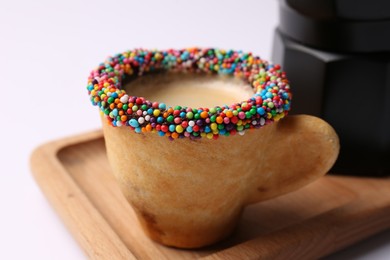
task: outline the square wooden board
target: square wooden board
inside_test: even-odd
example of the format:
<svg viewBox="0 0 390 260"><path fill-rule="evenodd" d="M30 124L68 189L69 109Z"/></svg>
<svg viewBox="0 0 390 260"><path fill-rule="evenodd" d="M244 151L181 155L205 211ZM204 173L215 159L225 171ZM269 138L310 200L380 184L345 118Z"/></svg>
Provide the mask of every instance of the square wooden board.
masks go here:
<svg viewBox="0 0 390 260"><path fill-rule="evenodd" d="M371 235L390 227L390 178L366 178L337 176L329 175L295 192L264 202L247 207L244 212L237 229L232 237L213 246L195 250L184 250L162 246L148 239L141 229L132 209L123 196L114 180L107 160L102 132L97 131L56 141L40 146L33 154L31 160L32 171L40 187L88 256L95 259L195 259L199 258L212 259L309 259L322 257L345 247Z"/></svg>

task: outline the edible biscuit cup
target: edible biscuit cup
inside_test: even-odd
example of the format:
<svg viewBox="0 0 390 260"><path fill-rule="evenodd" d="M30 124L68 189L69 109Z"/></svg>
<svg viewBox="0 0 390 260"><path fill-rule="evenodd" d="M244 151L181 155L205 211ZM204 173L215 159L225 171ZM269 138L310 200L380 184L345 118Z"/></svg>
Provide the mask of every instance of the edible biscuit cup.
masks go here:
<svg viewBox="0 0 390 260"><path fill-rule="evenodd" d="M100 108L108 158L115 177L124 195L135 211L142 227L150 238L165 245L183 248L196 248L209 245L227 237L234 229L242 211L245 206L295 190L313 181L327 172L336 160L339 148L337 135L327 123L318 118L310 116L286 116L290 106L291 95L287 79L279 66L273 65L249 53L211 49L192 48L188 49L163 51L138 49L122 53L108 59L91 72L87 87L92 103ZM184 73L225 74L245 80L254 89L253 98L227 106L223 105L211 108L169 107L157 101L131 95L121 88L122 82L156 70Z"/></svg>

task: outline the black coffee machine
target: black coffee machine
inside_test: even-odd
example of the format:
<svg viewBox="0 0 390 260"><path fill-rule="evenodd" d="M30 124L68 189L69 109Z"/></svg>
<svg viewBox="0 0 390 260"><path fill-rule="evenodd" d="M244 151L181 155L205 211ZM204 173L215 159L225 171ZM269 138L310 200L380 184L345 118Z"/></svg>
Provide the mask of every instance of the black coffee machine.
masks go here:
<svg viewBox="0 0 390 260"><path fill-rule="evenodd" d="M272 62L281 64L286 72L293 90L293 97L291 114L310 114L318 116L324 119L333 126L339 135L341 148L339 157L332 171L333 173L368 176L383 176L390 175L390 0L279 0L280 16L279 25L275 32Z"/></svg>

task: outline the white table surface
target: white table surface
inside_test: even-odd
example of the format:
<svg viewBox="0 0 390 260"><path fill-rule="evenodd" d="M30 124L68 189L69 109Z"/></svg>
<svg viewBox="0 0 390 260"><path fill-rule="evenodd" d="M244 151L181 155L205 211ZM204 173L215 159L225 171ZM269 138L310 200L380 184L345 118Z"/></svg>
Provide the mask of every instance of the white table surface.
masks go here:
<svg viewBox="0 0 390 260"><path fill-rule="evenodd" d="M49 204L32 177L29 167L29 157L34 147L51 140L86 132L100 127L97 108L90 105L85 88L89 72L109 55L136 47L157 48L177 48L195 46L239 49L252 52L266 59L270 59L273 39L273 30L278 22L277 2L273 0L210 1L206 0L188 1L170 0L166 1L150 0L137 1L131 0L91 1L7 0L0 0L0 72L1 132L0 159L2 167L0 173L0 259L86 259L85 255ZM328 259L390 259L390 230L334 255Z"/></svg>

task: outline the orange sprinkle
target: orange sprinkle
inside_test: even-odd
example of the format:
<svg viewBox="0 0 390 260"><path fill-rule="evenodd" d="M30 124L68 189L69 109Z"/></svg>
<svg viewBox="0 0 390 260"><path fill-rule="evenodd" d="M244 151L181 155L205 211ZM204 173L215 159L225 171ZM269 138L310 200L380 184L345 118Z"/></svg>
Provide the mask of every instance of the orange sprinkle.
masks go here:
<svg viewBox="0 0 390 260"><path fill-rule="evenodd" d="M115 107L115 103L111 103L109 107L111 107L109 108L113 110Z"/></svg>
<svg viewBox="0 0 390 260"><path fill-rule="evenodd" d="M204 112L201 112L200 116L205 119L206 118L208 117L208 113L206 111L202 111Z"/></svg>
<svg viewBox="0 0 390 260"><path fill-rule="evenodd" d="M152 128L151 124L147 124L149 125L145 125L147 126L145 127L148 132L149 132L153 129Z"/></svg>
<svg viewBox="0 0 390 260"><path fill-rule="evenodd" d="M232 118L233 116L233 115L232 111L228 110L226 113L226 115L228 118Z"/></svg>
<svg viewBox="0 0 390 260"><path fill-rule="evenodd" d="M179 134L175 132L173 132L171 136L173 137L171 138L177 139L179 136Z"/></svg>
<svg viewBox="0 0 390 260"><path fill-rule="evenodd" d="M121 121L125 122L127 120L127 116L126 115L122 115L121 117Z"/></svg>
<svg viewBox="0 0 390 260"><path fill-rule="evenodd" d="M220 116L219 115L216 119L216 121L219 125L220 124L223 122L223 118Z"/></svg>

